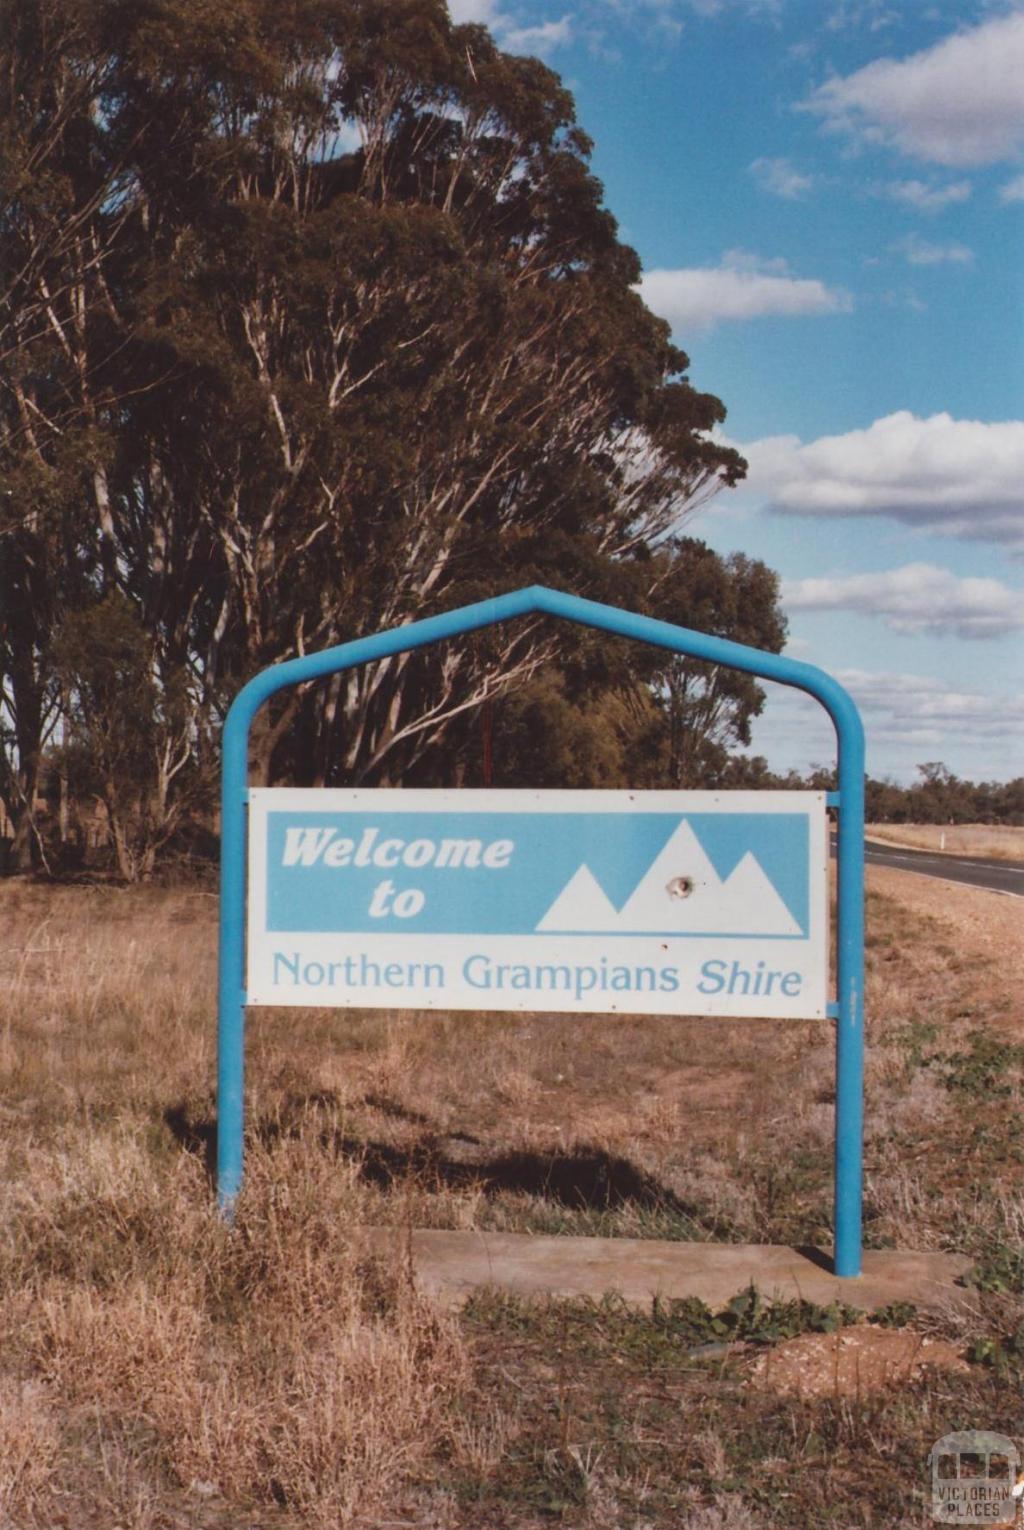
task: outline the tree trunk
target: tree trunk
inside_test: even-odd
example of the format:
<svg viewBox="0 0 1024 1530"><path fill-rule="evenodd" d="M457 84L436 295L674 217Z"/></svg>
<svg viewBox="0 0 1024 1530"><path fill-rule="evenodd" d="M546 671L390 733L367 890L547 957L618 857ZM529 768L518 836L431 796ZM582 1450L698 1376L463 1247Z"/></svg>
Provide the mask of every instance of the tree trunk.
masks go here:
<svg viewBox="0 0 1024 1530"><path fill-rule="evenodd" d="M62 847L66 845L69 837L69 804L68 781L66 772L62 769L59 776L59 842Z"/></svg>
<svg viewBox="0 0 1024 1530"><path fill-rule="evenodd" d="M35 824L34 807L38 788L41 765L41 750L40 746L23 743L23 730L19 728L19 759L17 769L11 772L13 791L9 810L13 828L13 840L10 859L12 870L24 873L37 869L41 862L38 832Z"/></svg>
<svg viewBox="0 0 1024 1530"><path fill-rule="evenodd" d="M13 837L10 855L10 865L13 872L27 873L34 869L36 840L32 830L30 814L25 805L20 802L14 805L15 810L12 814Z"/></svg>
<svg viewBox="0 0 1024 1530"><path fill-rule="evenodd" d="M137 881L137 868L128 841L125 825L117 804L115 791L109 785L104 795L104 803L107 814L110 839L114 849L118 873L127 882Z"/></svg>

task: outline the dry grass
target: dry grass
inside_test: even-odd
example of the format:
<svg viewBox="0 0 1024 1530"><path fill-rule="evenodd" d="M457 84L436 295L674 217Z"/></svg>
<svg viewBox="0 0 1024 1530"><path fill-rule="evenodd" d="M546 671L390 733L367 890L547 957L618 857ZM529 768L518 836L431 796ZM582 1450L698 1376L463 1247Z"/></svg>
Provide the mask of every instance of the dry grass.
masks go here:
<svg viewBox="0 0 1024 1530"><path fill-rule="evenodd" d="M161 1161L149 1151L137 1123L125 1121L108 1134L77 1123L62 1147L35 1145L5 1208L9 1233L3 1267L3 1343L9 1391L2 1419L4 1476L9 1504L47 1526L71 1503L76 1524L148 1523L159 1505L213 1500L241 1505L286 1504L305 1524L339 1526L385 1502L436 1449L465 1364L461 1342L452 1324L424 1307L400 1271L361 1267L350 1245L351 1208L344 1176L328 1175L311 1144L294 1143L284 1156L253 1153L246 1204L233 1235L213 1215L202 1165L187 1157Z"/></svg>
<svg viewBox="0 0 1024 1530"><path fill-rule="evenodd" d="M2 1186L0 1308L4 1373L0 1386L0 1505L16 1525L163 1525L171 1503L190 1525L217 1505L284 1506L304 1524L337 1526L374 1514L439 1446L465 1366L462 1340L452 1323L423 1306L404 1272L361 1264L350 1236L361 1207L357 1169L319 1151L319 1131L298 1129L276 1148L253 1142L243 1207L231 1234L214 1213L203 1158L180 1150L168 1123L198 1100L208 1103L211 1062L211 904L197 897L131 897L66 890L43 894L5 888Z"/></svg>
<svg viewBox="0 0 1024 1530"><path fill-rule="evenodd" d="M869 838L896 846L963 856L977 856L1002 860L1024 862L1024 827L997 825L945 825L882 824L868 826L866 832Z"/></svg>
<svg viewBox="0 0 1024 1530"><path fill-rule="evenodd" d="M0 884L0 1522L17 1530L368 1525L479 1526L671 1524L714 1527L800 1523L743 1496L738 1450L783 1451L778 1430L815 1428L787 1402L744 1401L740 1378L685 1366L686 1409L711 1411L698 1448L672 1451L682 1394L667 1382L664 1418L649 1396L649 1362L610 1357L591 1376L586 1336L558 1345L526 1328L518 1353L484 1323L439 1316L416 1297L405 1270L363 1261L352 1229L365 1222L777 1241L829 1241L833 1064L830 1028L807 1023L261 1011L249 1021L247 1183L233 1232L214 1215L207 1167L213 1121L215 901L202 894ZM974 1099L965 1113L931 1054L960 1046L977 1022L978 961L947 928L874 897L869 948L869 1241L984 1251L1010 1245L1024 1223L1019 1161ZM1007 1295L980 1300L976 1320L1012 1327L1017 1309ZM597 1389L640 1413L616 1426Z"/></svg>

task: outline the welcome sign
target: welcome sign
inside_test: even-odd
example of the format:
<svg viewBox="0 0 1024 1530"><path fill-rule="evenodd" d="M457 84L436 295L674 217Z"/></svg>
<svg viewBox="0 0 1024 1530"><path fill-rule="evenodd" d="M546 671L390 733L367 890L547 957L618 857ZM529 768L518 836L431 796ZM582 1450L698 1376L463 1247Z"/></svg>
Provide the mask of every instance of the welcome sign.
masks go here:
<svg viewBox="0 0 1024 1530"><path fill-rule="evenodd" d="M585 792L253 789L250 794L247 1003L269 1005L696 1014L823 1019L827 1002L827 832L824 794L809 792Z"/></svg>

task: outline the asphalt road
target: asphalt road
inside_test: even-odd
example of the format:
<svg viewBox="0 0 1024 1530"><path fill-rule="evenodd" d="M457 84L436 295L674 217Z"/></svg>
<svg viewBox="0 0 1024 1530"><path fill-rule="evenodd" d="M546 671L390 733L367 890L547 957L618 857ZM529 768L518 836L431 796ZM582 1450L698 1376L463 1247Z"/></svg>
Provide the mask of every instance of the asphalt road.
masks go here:
<svg viewBox="0 0 1024 1530"><path fill-rule="evenodd" d="M874 864L1024 897L1024 863L980 857L963 857L919 851L868 841L866 845L866 859L869 864ZM832 838L832 853L835 854L835 834Z"/></svg>

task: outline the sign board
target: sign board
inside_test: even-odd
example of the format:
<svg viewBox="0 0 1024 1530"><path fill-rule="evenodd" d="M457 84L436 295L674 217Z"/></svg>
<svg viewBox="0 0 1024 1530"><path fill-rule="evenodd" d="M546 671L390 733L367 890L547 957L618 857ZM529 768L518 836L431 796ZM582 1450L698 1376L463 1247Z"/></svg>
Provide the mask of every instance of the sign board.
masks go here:
<svg viewBox="0 0 1024 1530"><path fill-rule="evenodd" d="M252 789L249 800L249 880L246 1003L260 1005L644 1013L797 1018L825 1018L828 979L827 828L823 792L445 791Z"/></svg>
<svg viewBox="0 0 1024 1530"><path fill-rule="evenodd" d="M859 1275L861 1260L864 1011L864 732L857 708L841 684L816 666L544 587L529 586L281 662L254 675L233 699L223 730L218 991L217 1182L220 1207L230 1218L243 1183L245 1018L247 1004L496 1010L612 1011L834 1019L836 1027L835 1274ZM250 727L261 708L279 692L533 615L554 618L793 687L822 704L836 728L838 790L830 793L588 793L248 790ZM835 998L828 1000L825 804L837 812Z"/></svg>

